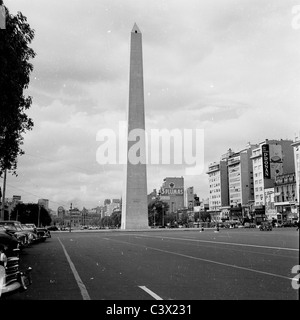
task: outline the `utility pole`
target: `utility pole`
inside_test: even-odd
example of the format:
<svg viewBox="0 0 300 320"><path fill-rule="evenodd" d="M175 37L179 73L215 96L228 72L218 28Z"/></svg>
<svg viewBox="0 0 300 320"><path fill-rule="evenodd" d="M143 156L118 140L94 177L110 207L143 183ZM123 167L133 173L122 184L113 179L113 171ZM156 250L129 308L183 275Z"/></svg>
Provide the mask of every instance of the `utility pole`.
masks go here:
<svg viewBox="0 0 300 320"><path fill-rule="evenodd" d="M6 170L5 168L4 173L3 187L2 202L1 213L0 220L4 220L4 216L5 202L5 196L6 186L6 182L7 168Z"/></svg>
<svg viewBox="0 0 300 320"><path fill-rule="evenodd" d="M41 207L40 209L40 204L38 204L38 227L40 227L40 211Z"/></svg>
<svg viewBox="0 0 300 320"><path fill-rule="evenodd" d="M70 209L70 219L69 232L71 232L71 216L72 208L72 204L71 202Z"/></svg>

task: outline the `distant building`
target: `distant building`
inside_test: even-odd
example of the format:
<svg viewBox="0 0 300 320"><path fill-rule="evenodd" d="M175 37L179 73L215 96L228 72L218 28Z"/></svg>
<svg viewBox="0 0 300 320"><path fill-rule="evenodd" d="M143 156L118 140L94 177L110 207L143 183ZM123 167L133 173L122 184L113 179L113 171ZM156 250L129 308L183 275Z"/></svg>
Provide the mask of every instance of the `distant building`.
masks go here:
<svg viewBox="0 0 300 320"><path fill-rule="evenodd" d="M227 166L228 164L228 171L229 193L229 203L230 207L241 207L249 204L250 201L254 199L253 182L253 174L252 163L251 159L252 151L257 145L248 144L246 148L242 150L237 153L232 154L228 159Z"/></svg>
<svg viewBox="0 0 300 320"><path fill-rule="evenodd" d="M296 137L294 142L292 144L294 155L295 176L296 184L296 195L295 199L296 203L298 206L298 220L299 218L299 213L300 195L300 138L298 137Z"/></svg>
<svg viewBox="0 0 300 320"><path fill-rule="evenodd" d="M297 219L297 208L298 206L296 201L297 199L297 195L296 180L295 173L286 174L275 176L275 182L274 193L275 199L274 204L276 208L276 212L277 216L273 218L283 221L291 221Z"/></svg>
<svg viewBox="0 0 300 320"><path fill-rule="evenodd" d="M195 202L194 195L195 197L194 192L194 188L192 187L188 187L185 192L185 207L189 209L187 210L193 210L194 206L194 200Z"/></svg>
<svg viewBox="0 0 300 320"><path fill-rule="evenodd" d="M119 199L111 199L110 203L106 205L106 215L110 216L115 210L121 210L121 200Z"/></svg>
<svg viewBox="0 0 300 320"><path fill-rule="evenodd" d="M169 207L168 213L176 212L184 208L184 178L182 177L166 177L163 181L163 183L160 189L160 200L164 201L164 202L168 203Z"/></svg>
<svg viewBox="0 0 300 320"><path fill-rule="evenodd" d="M65 212L66 214L64 207L60 206L57 208L57 215L58 217L63 219L65 216Z"/></svg>
<svg viewBox="0 0 300 320"><path fill-rule="evenodd" d="M148 204L152 202L151 201L155 200L157 198L158 194L156 189L152 189L154 190L149 194L147 196L147 200Z"/></svg>

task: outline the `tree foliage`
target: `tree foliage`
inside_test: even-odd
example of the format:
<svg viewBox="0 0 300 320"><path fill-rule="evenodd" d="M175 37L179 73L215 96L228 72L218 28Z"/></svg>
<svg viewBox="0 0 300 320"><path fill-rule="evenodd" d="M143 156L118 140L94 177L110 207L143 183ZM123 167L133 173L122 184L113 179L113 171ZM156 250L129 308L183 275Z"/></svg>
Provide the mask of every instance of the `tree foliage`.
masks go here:
<svg viewBox="0 0 300 320"><path fill-rule="evenodd" d="M32 96L24 96L24 92L28 87L30 80L30 74L33 70L33 65L28 61L36 56L36 54L33 49L29 47L34 37L34 31L27 22L27 18L20 12L15 15L10 14L8 9L4 7L6 11L6 29L0 30L0 64L1 68L0 77L0 169L0 177L5 169L11 170L15 175L16 173L18 156L24 154L22 147L24 137L22 135L33 128L33 120L24 112L31 107L32 101Z"/></svg>
<svg viewBox="0 0 300 320"><path fill-rule="evenodd" d="M40 226L47 226L51 224L52 220L51 216L47 210L42 206L40 206L40 209L38 204L30 203L31 204L18 203L11 213L11 220L17 220L21 222L22 223L34 223L37 227L40 220Z"/></svg>
<svg viewBox="0 0 300 320"><path fill-rule="evenodd" d="M168 211L169 207L168 203L158 200L155 199L148 204L148 220L149 226L151 226L155 224L156 226L164 224L165 225L167 221L166 218L168 215L165 213ZM163 216L164 214L164 218L163 220Z"/></svg>

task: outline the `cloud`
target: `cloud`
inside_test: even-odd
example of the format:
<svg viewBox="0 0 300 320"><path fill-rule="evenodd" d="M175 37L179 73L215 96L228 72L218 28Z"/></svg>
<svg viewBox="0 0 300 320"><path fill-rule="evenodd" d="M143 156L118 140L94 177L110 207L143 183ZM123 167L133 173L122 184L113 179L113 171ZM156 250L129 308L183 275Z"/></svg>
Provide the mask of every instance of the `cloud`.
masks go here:
<svg viewBox="0 0 300 320"><path fill-rule="evenodd" d="M123 167L119 165L99 165L96 160L96 153L99 146L96 137L98 131L107 128L118 131L119 121L125 121L128 104L128 92L130 33L135 21L142 32L143 46L146 129L203 129L205 137L204 156L206 167L231 148L237 151L245 146L248 142L257 143L265 139L292 139L299 130L299 102L300 94L299 31L291 28L293 1L241 0L185 1L180 0L130 1L113 0L97 1L57 1L35 0L28 2L6 0L6 5L12 13L21 10L36 32L32 46L38 55L33 61L34 67L28 92L33 98L33 104L28 113L33 119L36 126L25 135L24 146L26 154L18 160L18 178L11 177L12 185L8 190L9 196L19 189L25 190L23 199L49 198L55 208L58 203L68 204L72 201L78 206L94 207L106 198L118 198L122 194L123 178ZM185 176L185 165L148 165L148 191L160 187L163 177L184 175L186 186L193 186L201 198L208 195L207 176L205 172L196 177Z"/></svg>

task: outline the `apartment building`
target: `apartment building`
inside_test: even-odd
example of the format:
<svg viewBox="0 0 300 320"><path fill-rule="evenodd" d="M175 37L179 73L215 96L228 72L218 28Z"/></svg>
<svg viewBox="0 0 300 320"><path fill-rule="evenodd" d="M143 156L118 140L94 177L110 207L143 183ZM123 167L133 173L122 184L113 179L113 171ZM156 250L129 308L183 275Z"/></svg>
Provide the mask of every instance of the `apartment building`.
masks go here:
<svg viewBox="0 0 300 320"><path fill-rule="evenodd" d="M238 152L233 154L229 157L227 165L228 167L228 174L229 196L229 203L230 207L239 207L248 205L252 201L254 197L253 184L253 171L251 158L252 152L257 146L249 143L245 148Z"/></svg>
<svg viewBox="0 0 300 320"><path fill-rule="evenodd" d="M280 175L289 173L294 172L295 168L294 163L294 158L292 144L292 140L269 140L267 139L258 144L260 145L252 151L251 161L252 160L253 171L254 193L254 206L265 206L265 189L274 188L275 178Z"/></svg>

